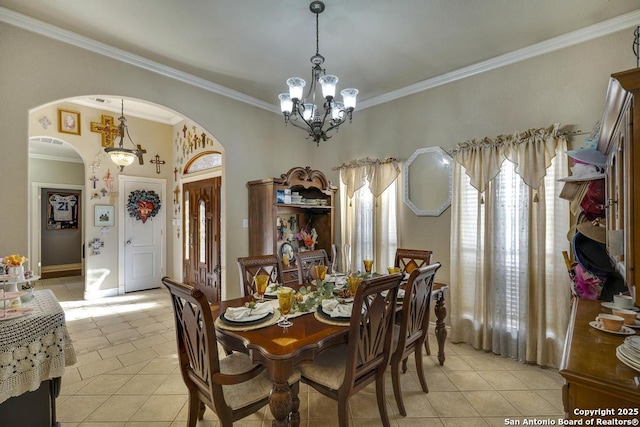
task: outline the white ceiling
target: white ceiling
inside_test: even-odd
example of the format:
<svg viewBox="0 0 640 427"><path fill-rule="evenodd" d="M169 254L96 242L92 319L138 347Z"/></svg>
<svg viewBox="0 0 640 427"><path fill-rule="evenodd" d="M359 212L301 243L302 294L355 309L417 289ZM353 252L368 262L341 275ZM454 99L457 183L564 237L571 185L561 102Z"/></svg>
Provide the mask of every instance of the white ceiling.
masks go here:
<svg viewBox="0 0 640 427"><path fill-rule="evenodd" d="M640 1L633 0L325 0L326 10L320 16L320 52L326 59L326 71L341 78L337 88L354 87L359 88L358 107L364 108L459 78L616 31L627 30L629 34L629 54L632 58L633 27L640 24ZM187 80L200 86L277 112L277 94L286 91L285 79L294 75L310 80L310 58L315 52L315 17L309 10L309 0L199 0L185 1L163 0L55 0L0 0L0 20L119 58L170 76Z"/></svg>

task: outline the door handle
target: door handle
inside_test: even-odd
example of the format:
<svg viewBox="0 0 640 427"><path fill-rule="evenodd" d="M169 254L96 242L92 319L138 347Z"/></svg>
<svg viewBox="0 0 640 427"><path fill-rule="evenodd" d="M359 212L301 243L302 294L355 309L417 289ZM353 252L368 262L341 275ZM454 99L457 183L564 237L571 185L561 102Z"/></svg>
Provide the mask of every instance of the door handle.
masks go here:
<svg viewBox="0 0 640 427"><path fill-rule="evenodd" d="M127 245L130 245L132 243L131 239L128 239L126 242Z"/></svg>
<svg viewBox="0 0 640 427"><path fill-rule="evenodd" d="M219 264L214 267L213 271L215 274L219 274L221 271L221 267Z"/></svg>

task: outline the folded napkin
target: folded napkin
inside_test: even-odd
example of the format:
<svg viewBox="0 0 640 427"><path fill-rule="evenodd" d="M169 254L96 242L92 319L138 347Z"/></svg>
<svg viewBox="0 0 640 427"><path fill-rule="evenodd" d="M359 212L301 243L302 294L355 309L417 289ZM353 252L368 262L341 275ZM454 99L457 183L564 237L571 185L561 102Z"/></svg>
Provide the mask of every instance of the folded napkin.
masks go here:
<svg viewBox="0 0 640 427"><path fill-rule="evenodd" d="M400 299L401 299L404 297L405 291L404 289L399 289L397 294L397 298ZM387 290L383 291L381 293L382 296L386 296L388 292Z"/></svg>
<svg viewBox="0 0 640 427"><path fill-rule="evenodd" d="M273 306L268 302L263 303L257 303L255 308L251 309L247 307L230 307L226 309L225 313L225 317L229 320L236 321L241 320L248 317L254 317L258 318L261 316L265 316L270 313L273 313Z"/></svg>
<svg viewBox="0 0 640 427"><path fill-rule="evenodd" d="M341 303L336 299L326 299L321 302L323 312L328 314L332 317L350 317L352 313L353 302L345 303Z"/></svg>

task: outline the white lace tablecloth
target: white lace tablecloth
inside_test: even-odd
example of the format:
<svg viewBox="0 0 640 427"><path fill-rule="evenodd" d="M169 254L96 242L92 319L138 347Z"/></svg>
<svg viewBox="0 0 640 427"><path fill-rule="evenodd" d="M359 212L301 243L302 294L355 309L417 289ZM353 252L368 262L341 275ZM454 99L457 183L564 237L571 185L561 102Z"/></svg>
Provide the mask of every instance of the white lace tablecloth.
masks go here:
<svg viewBox="0 0 640 427"><path fill-rule="evenodd" d="M42 381L63 376L66 367L76 363L76 356L66 327L64 312L53 294L50 290L34 291L34 298L22 306L33 308L32 312L25 316L9 320L0 320L0 404L8 399L39 388Z"/></svg>

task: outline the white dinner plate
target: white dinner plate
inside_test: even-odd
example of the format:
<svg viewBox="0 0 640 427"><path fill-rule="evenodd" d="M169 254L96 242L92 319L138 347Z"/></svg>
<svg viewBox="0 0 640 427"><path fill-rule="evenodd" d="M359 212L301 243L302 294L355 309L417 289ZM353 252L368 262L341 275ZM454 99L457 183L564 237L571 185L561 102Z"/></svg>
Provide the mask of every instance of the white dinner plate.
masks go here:
<svg viewBox="0 0 640 427"><path fill-rule="evenodd" d="M25 316L31 313L32 309L30 308L19 308L17 309L7 309L6 312L6 316L5 314L5 310L0 310L0 321L9 320Z"/></svg>
<svg viewBox="0 0 640 427"><path fill-rule="evenodd" d="M632 336L634 337L629 337L625 338L624 342L626 346L631 347L638 351L640 351L640 336Z"/></svg>
<svg viewBox="0 0 640 427"><path fill-rule="evenodd" d="M608 330L602 327L602 326L599 322L595 321L590 321L589 324L592 327L598 330L609 333L619 335L633 335L636 333L633 329L626 326L622 326L622 329L619 331L614 331Z"/></svg>
<svg viewBox="0 0 640 427"><path fill-rule="evenodd" d="M640 371L640 362L634 360L630 358L624 353L624 349L622 345L616 348L616 355L619 360L629 367L635 370Z"/></svg>
<svg viewBox="0 0 640 427"><path fill-rule="evenodd" d="M9 300L11 300L19 297L26 294L26 292L19 291L17 292L6 292L4 293L0 292L0 301Z"/></svg>
<svg viewBox="0 0 640 427"><path fill-rule="evenodd" d="M606 308L611 309L620 308L622 308L617 306L612 302L602 302L601 305ZM630 308L627 308L634 311L640 311L640 309L634 306Z"/></svg>

